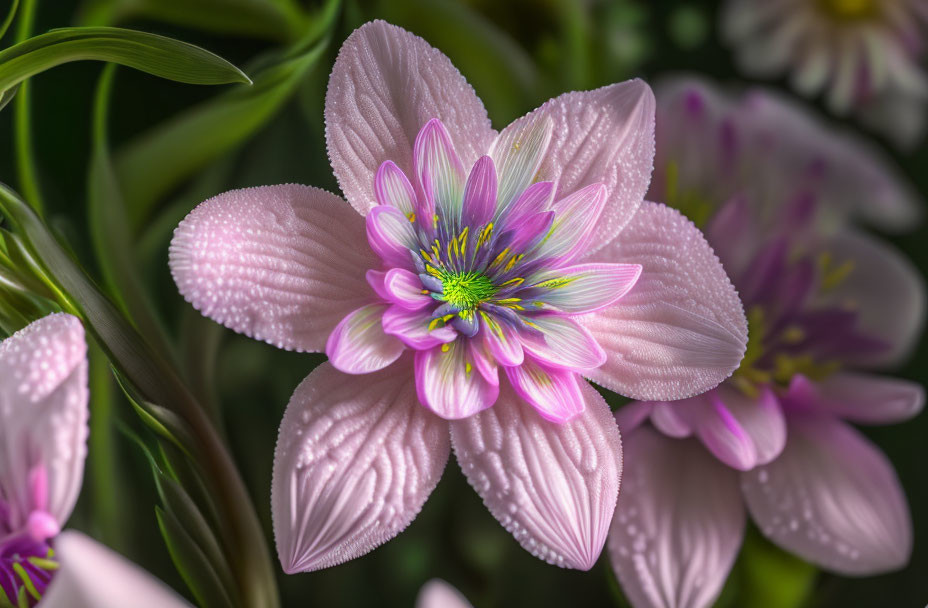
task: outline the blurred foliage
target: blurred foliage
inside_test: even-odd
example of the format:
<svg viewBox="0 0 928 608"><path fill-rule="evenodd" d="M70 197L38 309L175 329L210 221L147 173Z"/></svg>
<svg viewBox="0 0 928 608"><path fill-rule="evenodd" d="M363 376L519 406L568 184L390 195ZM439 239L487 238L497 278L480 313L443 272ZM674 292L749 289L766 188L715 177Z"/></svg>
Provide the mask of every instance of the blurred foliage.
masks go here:
<svg viewBox="0 0 928 608"><path fill-rule="evenodd" d="M0 180L16 188L72 250L60 250L60 268L22 276L0 275L0 294L25 315L0 314L0 327L6 333L56 306L109 307L105 293L132 324L97 338L104 351L127 347L119 335L142 335L157 359L178 372L175 389L146 385L146 369L119 370L142 394L114 385L101 350L93 353L92 432L85 490L73 522L125 553L180 590L198 572L190 596L206 606L227 605L231 560L216 543L216 505L194 487L209 482L171 438L188 430L164 427L173 419L162 401L180 390L221 428L270 542L269 487L277 427L294 386L324 357L284 352L224 330L200 316L181 300L167 270L167 246L176 223L200 201L228 188L297 181L337 191L324 147L322 111L327 76L342 40L362 22L380 17L417 33L449 55L482 97L497 128L555 95L639 76L651 81L671 72L697 71L728 83L739 77L717 34L718 3L675 0L254 0L22 0L17 19L1 39L5 49L29 35L67 26L118 27L156 34L197 45L244 69L253 86L191 87L136 72L82 61L41 73L0 102L14 102L0 112ZM410 606L424 581L437 576L454 583L479 608L515 605L626 605L604 556L590 573L559 570L530 557L493 519L452 461L437 490L406 533L365 557L323 572L286 577L276 569L283 605ZM751 532L718 606L819 607L923 605L928 595L928 484L921 469L927 418L909 424L866 431L893 460L910 498L916 533L912 564L898 573L858 580L819 574ZM896 159L924 195L928 195L928 147ZM923 231L892 239L923 268L928 266L928 242ZM29 253L2 225L0 256L26 267ZM924 381L928 352L923 345L901 375ZM85 296L75 303L56 291L62 277ZM91 278L66 265L74 256Z"/></svg>

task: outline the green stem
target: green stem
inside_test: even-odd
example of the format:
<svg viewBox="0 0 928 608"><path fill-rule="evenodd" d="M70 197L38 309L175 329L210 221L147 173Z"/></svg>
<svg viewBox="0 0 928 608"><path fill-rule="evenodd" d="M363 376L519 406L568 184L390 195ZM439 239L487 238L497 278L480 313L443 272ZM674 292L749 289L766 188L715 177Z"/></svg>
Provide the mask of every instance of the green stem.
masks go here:
<svg viewBox="0 0 928 608"><path fill-rule="evenodd" d="M31 84L26 81L21 83L16 97L13 101L14 116L13 133L17 174L21 190L25 199L40 215L43 213L44 205L40 188L31 133L31 112L30 108ZM23 0L16 29L15 43L22 42L30 37L34 25L37 0Z"/></svg>

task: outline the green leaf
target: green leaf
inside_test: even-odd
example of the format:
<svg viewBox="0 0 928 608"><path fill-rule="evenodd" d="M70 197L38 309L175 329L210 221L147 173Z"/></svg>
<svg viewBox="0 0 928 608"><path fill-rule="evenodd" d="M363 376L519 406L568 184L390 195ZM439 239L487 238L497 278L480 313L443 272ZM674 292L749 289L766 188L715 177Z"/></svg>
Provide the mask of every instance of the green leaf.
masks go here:
<svg viewBox="0 0 928 608"><path fill-rule="evenodd" d="M9 88L36 74L67 62L82 60L108 61L128 66L167 79L194 84L251 83L250 79L240 70L222 58L197 46L150 33L111 27L72 27L59 29L28 39L0 52L0 92Z"/></svg>
<svg viewBox="0 0 928 608"><path fill-rule="evenodd" d="M176 568L195 597L198 605L207 608L224 608L235 606L223 587L219 577L204 553L181 524L176 516L157 506L155 512L161 532Z"/></svg>
<svg viewBox="0 0 928 608"><path fill-rule="evenodd" d="M262 127L293 94L302 78L318 61L327 46L327 40L323 40L302 54L267 67L258 73L253 87L231 91L180 114L143 134L117 155L116 170L125 198L129 205L130 222L135 233L145 223L155 203L200 168L241 143Z"/></svg>
<svg viewBox="0 0 928 608"><path fill-rule="evenodd" d="M12 23L15 17L19 4L19 0L13 0L7 15L2 24L0 24L0 39L2 39L5 34Z"/></svg>

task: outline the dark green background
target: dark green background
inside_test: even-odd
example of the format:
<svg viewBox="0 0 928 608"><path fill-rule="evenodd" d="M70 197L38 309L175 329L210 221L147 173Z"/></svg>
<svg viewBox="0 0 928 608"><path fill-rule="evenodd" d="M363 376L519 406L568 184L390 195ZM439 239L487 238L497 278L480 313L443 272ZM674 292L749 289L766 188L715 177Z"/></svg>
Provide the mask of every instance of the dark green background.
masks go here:
<svg viewBox="0 0 928 608"><path fill-rule="evenodd" d="M306 183L337 191L324 151L322 104L328 72L341 41L364 20L383 18L421 35L449 55L485 101L496 129L562 91L591 88L638 75L652 82L665 73L695 71L726 83L747 82L735 69L730 52L717 41L718 3L543 0L407 0L345 3L328 50L296 96L258 134L223 159L228 175L221 188L288 182ZM441 483L415 522L395 540L361 559L322 572L279 577L285 606L410 606L421 584L435 575L456 584L478 608L513 606L615 605L621 600L605 555L589 573L556 569L535 559L521 549L483 507L452 459ZM231 445L270 536L269 484L277 427L292 389L323 357L288 353L217 328L206 327L203 345L218 344L213 381ZM94 267L86 220L86 178L89 160L92 99L101 64L83 63L60 67L33 79L34 142L50 219L89 268ZM915 548L910 566L895 574L856 580L821 574L802 606L924 606L928 598L928 488L924 468L928 417L922 416L907 424L865 430L891 457L907 490L915 526ZM91 472L73 524L107 541L179 589L183 588L158 534L153 507L156 501L148 467L138 450L113 426L118 514L104 523L90 494ZM220 93L222 88L181 85L120 68L110 118L113 149L185 107ZM209 32L193 27L131 17L118 25L164 34L200 45L241 66L282 42ZM178 342L189 333L191 311L177 293L167 271L166 238L152 259L142 261L139 272ZM762 567L762 579L741 576L746 568L739 564L720 606L774 606L766 590L787 584L777 569ZM39 4L37 31L79 22L80 2L47 0ZM928 193L928 147L922 145L914 153L894 157L922 194ZM9 107L0 116L0 180L16 186ZM928 233L919 228L904 236L887 236L923 269L928 261ZM928 351L922 344L900 376L923 382ZM135 430L142 430L127 404L120 400L113 406L116 418Z"/></svg>

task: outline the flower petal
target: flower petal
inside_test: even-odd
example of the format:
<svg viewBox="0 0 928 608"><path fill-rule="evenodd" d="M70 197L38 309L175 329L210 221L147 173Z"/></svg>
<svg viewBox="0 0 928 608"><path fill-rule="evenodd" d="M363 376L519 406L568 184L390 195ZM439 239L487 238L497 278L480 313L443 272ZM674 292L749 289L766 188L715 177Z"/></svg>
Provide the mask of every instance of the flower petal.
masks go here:
<svg viewBox="0 0 928 608"><path fill-rule="evenodd" d="M450 135L439 119L432 119L427 122L418 135L414 143L413 156L416 177L423 193L423 201L428 201L428 208L432 213L427 214L420 209L421 221L426 221L430 215L437 213L452 226L458 225L462 212L462 196L465 177L464 168L456 152Z"/></svg>
<svg viewBox="0 0 928 608"><path fill-rule="evenodd" d="M531 277L531 288L538 294L535 298L538 302L549 305L562 312L570 314L585 314L608 307L623 297L633 288L642 272L642 266L635 264L582 264L540 272Z"/></svg>
<svg viewBox="0 0 928 608"><path fill-rule="evenodd" d="M817 409L860 424L891 424L905 421L915 416L922 410L925 399L924 388L919 384L901 379L851 372L837 372L820 381L813 382L802 376L795 376L790 386L788 398L791 402L798 402L811 409Z"/></svg>
<svg viewBox="0 0 928 608"><path fill-rule="evenodd" d="M829 417L801 415L788 416L787 444L780 457L769 464L742 474L742 487L751 515L766 536L785 549L826 569L845 575L871 575L900 568L907 563L912 547L911 519L902 489L889 461L873 444L847 424Z"/></svg>
<svg viewBox="0 0 928 608"><path fill-rule="evenodd" d="M55 541L56 558L60 566L41 601L42 608L122 608L129 606L136 608L191 608L189 604L165 584L147 572L110 549L79 532L68 530L58 536ZM101 581L101 576L105 576L105 581Z"/></svg>
<svg viewBox="0 0 928 608"><path fill-rule="evenodd" d="M889 346L888 350L865 355L844 357L853 364L871 366L887 366L903 360L918 341L925 318L926 304L925 285L918 270L895 249L876 239L859 232L847 230L824 244L823 254L830 257L837 273L847 264L850 272L835 283L826 295L827 301L857 311L859 327L866 334L885 341Z"/></svg>
<svg viewBox="0 0 928 608"><path fill-rule="evenodd" d="M381 320L388 308L387 304L369 304L358 309L349 314L338 324L329 337L326 347L326 354L334 367L346 374L366 374L388 366L398 359L405 349L403 342L394 336L384 332Z"/></svg>
<svg viewBox="0 0 928 608"><path fill-rule="evenodd" d="M321 190L299 185L280 185L230 191L201 203L177 227L169 249L170 268L181 295L201 313L235 331L288 350L322 352L330 333L348 311L367 303L372 295L365 279L365 271L380 264L364 242L364 221L342 199Z"/></svg>
<svg viewBox="0 0 928 608"><path fill-rule="evenodd" d="M408 178L393 161L388 161L382 163L375 176L374 185L374 194L378 205L387 205L395 207L407 217L416 212L417 202L415 191Z"/></svg>
<svg viewBox="0 0 928 608"><path fill-rule="evenodd" d="M524 353L518 332L507 322L500 322L491 315L483 313L481 317L483 321L481 325L481 334L488 350L499 364L503 366L509 366L520 365L524 359Z"/></svg>
<svg viewBox="0 0 928 608"><path fill-rule="evenodd" d="M416 600L415 608L472 608L472 606L462 594L451 585L440 579L431 579L422 587Z"/></svg>
<svg viewBox="0 0 928 608"><path fill-rule="evenodd" d="M449 453L447 425L417 404L412 378L412 365L404 358L404 370L385 370L350 379L325 362L319 366L296 389L281 423L274 463L271 503L278 554L285 573L318 570L360 557L395 536L413 520L440 478Z"/></svg>
<svg viewBox="0 0 928 608"><path fill-rule="evenodd" d="M506 385L496 406L473 417L451 423L452 443L461 468L490 511L527 551L548 562L559 566L587 570L594 565L603 547L617 496L622 468L622 452L618 429L604 400L590 385L583 383L581 390L586 402L584 413L568 423L558 424L545 420Z"/></svg>
<svg viewBox="0 0 928 608"><path fill-rule="evenodd" d="M465 166L469 167L489 148L495 136L483 105L467 82L446 56L420 38L400 28L381 21L376 21L360 27L343 44L330 76L325 103L326 141L335 176L345 197L360 213L365 214L374 206L373 177L381 163L391 159L407 175L412 175L413 142L421 129L430 119L439 118L447 128L456 151Z"/></svg>
<svg viewBox="0 0 928 608"><path fill-rule="evenodd" d="M606 201L606 188L601 184L592 184L563 198L554 205L555 221L549 234L532 255L538 258L553 258L551 265L559 266L569 263L586 251Z"/></svg>
<svg viewBox="0 0 928 608"><path fill-rule="evenodd" d="M655 100L650 88L641 80L633 80L590 91L567 93L548 101L539 108L514 122L501 132L498 141L502 141L514 132L525 131L531 123L550 119L553 123L552 138L535 179L558 181L558 198L594 183L603 183L607 189L607 203L595 229L589 252L598 249L610 242L630 220L643 199L650 180L654 155Z"/></svg>
<svg viewBox="0 0 928 608"><path fill-rule="evenodd" d="M483 226L492 219L496 206L498 185L496 169L490 156L482 156L474 165L466 182L463 195L463 204L464 226Z"/></svg>
<svg viewBox="0 0 928 608"><path fill-rule="evenodd" d="M637 608L709 608L718 596L739 550L744 533L745 515L736 472L715 461L696 441L665 438L650 428L642 427L624 436L627 461L622 492L619 498L608 539L611 563L630 603Z"/></svg>
<svg viewBox="0 0 928 608"><path fill-rule="evenodd" d="M581 320L608 355L606 363L590 373L590 378L611 390L636 399L659 400L679 399L701 393L717 385L736 369L745 351L747 340L747 324L739 298L720 263L698 229L678 212L659 204L645 203L619 238L593 256L590 261L641 264L644 270L636 285L620 303Z"/></svg>
<svg viewBox="0 0 928 608"><path fill-rule="evenodd" d="M534 181L545 155L552 137L553 120L541 115L531 120L523 120L511 124L498 135L490 150L490 155L498 168L499 182L498 204L495 209L497 217L505 215L512 205Z"/></svg>
<svg viewBox="0 0 928 608"><path fill-rule="evenodd" d="M423 293L423 285L418 276L402 268L393 268L385 274L383 281L383 291L392 303L409 310L420 310L435 302L433 299Z"/></svg>
<svg viewBox="0 0 928 608"><path fill-rule="evenodd" d="M0 455L0 499L7 501L9 526L15 530L24 529L33 510L48 513L60 528L70 515L81 488L86 450L88 410L88 374L87 351L83 327L78 319L68 314L52 314L34 322L0 343Z"/></svg>
<svg viewBox="0 0 928 608"><path fill-rule="evenodd" d="M555 423L563 423L573 419L582 413L586 402L579 386L586 383L575 371L548 367L531 357L526 357L520 366L506 367L505 371L516 393L535 408L541 416Z"/></svg>
<svg viewBox="0 0 928 608"><path fill-rule="evenodd" d="M409 347L418 350L429 349L454 340L457 336L457 332L449 325L429 330L429 325L432 319L431 312L419 310L413 311L397 306L392 306L384 313L382 321L383 331L398 338Z"/></svg>
<svg viewBox="0 0 928 608"><path fill-rule="evenodd" d="M499 382L490 382L477 366L466 340L462 338L427 350L416 351L415 360L416 389L420 402L439 416L446 419L453 420L470 416L490 407L496 402L499 391Z"/></svg>
<svg viewBox="0 0 928 608"><path fill-rule="evenodd" d="M372 250L380 257L384 264L390 267L413 268L412 256L414 251L419 247L418 237L412 224L406 216L397 208L390 206L377 206L372 208L366 217L366 229L367 239Z"/></svg>
<svg viewBox="0 0 928 608"><path fill-rule="evenodd" d="M538 337L528 337L523 340L522 348L536 359L550 366L577 370L582 369L591 369L599 366L605 361L606 355L586 329L570 318L551 315L533 317L532 323L542 334Z"/></svg>

